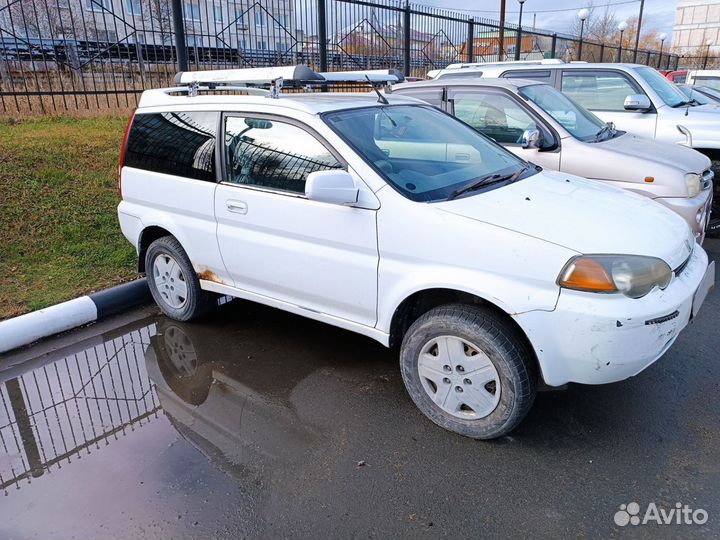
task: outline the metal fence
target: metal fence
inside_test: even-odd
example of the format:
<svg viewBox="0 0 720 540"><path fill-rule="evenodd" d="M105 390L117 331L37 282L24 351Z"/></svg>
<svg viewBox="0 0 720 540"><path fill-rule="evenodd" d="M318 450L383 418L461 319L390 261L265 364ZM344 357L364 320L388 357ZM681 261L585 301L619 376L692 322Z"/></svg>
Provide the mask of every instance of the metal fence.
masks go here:
<svg viewBox="0 0 720 540"><path fill-rule="evenodd" d="M158 417L160 409L154 387L147 376L144 352L155 332L155 324L130 328L95 345L85 345L59 359L39 364L7 377L5 371L0 386L0 461L0 489L6 496L9 489L19 489L24 483L49 473L94 452Z"/></svg>
<svg viewBox="0 0 720 540"><path fill-rule="evenodd" d="M41 113L81 110L126 109L133 107L142 89L169 84L176 70L306 64L323 71L398 67L408 75L423 76L430 70L458 61L494 61L515 58L517 48L521 59L554 58L578 60L582 48L582 60L608 62L620 59L671 69L678 66L678 56L656 51L621 49L616 45L584 42L565 34L518 28L510 23L501 28L497 22L443 9L391 0L0 0L0 114Z"/></svg>

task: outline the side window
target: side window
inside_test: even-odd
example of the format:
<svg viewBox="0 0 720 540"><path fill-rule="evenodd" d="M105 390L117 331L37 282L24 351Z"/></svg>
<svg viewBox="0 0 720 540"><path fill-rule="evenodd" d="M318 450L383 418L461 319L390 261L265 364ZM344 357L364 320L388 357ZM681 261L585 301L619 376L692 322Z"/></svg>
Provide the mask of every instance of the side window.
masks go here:
<svg viewBox="0 0 720 540"><path fill-rule="evenodd" d="M160 173L207 181L215 182L215 149L217 124L219 112L173 112L168 113L136 114L129 134L124 163L127 166Z"/></svg>
<svg viewBox="0 0 720 540"><path fill-rule="evenodd" d="M584 107L591 110L624 111L624 101L627 96L639 92L635 85L625 76L621 73L608 71L600 72L578 71L563 71L561 91Z"/></svg>
<svg viewBox="0 0 720 540"><path fill-rule="evenodd" d="M512 70L504 73L501 77L508 78L518 78L535 80L543 82L550 83L551 81L551 70Z"/></svg>
<svg viewBox="0 0 720 540"><path fill-rule="evenodd" d="M233 116L227 118L225 124L225 145L226 181L239 184L256 186L296 193L304 193L307 176L312 172L326 170L339 169L343 167L324 145L308 132L294 125L280 121L258 118Z"/></svg>
<svg viewBox="0 0 720 540"><path fill-rule="evenodd" d="M477 91L458 91L451 94L451 99L454 104L454 115L485 135L492 138L501 144L520 144L524 130L536 128L536 121L515 101L510 97L497 93L485 93Z"/></svg>

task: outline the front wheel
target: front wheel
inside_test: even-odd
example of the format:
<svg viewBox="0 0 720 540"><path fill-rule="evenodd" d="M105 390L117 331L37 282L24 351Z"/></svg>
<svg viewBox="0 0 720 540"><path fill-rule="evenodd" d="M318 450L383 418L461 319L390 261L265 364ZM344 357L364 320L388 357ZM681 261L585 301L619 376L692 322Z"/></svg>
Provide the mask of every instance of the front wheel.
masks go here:
<svg viewBox="0 0 720 540"><path fill-rule="evenodd" d="M491 310L478 306L454 304L432 309L414 322L404 337L400 353L401 370L404 382L413 401L428 418L443 428L475 439L492 439L506 434L516 427L530 409L536 393L537 375L532 352L517 330Z"/></svg>

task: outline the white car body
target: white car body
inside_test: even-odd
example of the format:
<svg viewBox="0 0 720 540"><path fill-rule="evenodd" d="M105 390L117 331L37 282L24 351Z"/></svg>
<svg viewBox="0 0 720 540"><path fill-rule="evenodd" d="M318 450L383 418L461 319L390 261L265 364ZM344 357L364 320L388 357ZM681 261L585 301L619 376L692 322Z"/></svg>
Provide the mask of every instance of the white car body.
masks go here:
<svg viewBox="0 0 720 540"><path fill-rule="evenodd" d="M496 307L519 326L532 345L545 383L556 386L571 382L596 384L622 380L641 371L664 354L691 319L697 292L696 310L706 293L714 270L683 218L644 197L563 173L541 171L522 181L466 197L432 203L414 202L397 191L320 117L323 112L378 107L375 95L291 94L269 99L265 97L229 95L172 96L158 89L144 92L136 115L153 112L206 111L263 113L298 123L314 132L345 160L359 193L356 204L329 204L298 196L224 182L203 182L124 166L121 170L122 201L117 209L123 234L142 253L145 235L161 229L174 236L185 250L204 290L259 302L366 335L387 346L393 343L394 320L402 303L421 291L450 290L474 296ZM557 283L560 270L577 254L620 253L658 257L678 272L664 291L656 288L640 300L618 294L598 294L561 289ZM390 106L401 104L428 107L417 100L389 96Z"/></svg>

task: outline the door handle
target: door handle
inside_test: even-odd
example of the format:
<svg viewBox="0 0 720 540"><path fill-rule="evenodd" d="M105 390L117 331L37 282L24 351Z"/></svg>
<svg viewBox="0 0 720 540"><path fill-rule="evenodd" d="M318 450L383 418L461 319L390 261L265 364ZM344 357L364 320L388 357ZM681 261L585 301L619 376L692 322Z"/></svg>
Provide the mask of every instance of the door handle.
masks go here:
<svg viewBox="0 0 720 540"><path fill-rule="evenodd" d="M248 210L247 203L242 201L234 200L226 200L226 206L229 211L234 213L247 214Z"/></svg>

